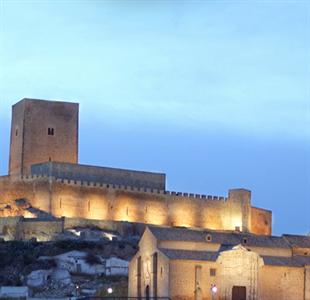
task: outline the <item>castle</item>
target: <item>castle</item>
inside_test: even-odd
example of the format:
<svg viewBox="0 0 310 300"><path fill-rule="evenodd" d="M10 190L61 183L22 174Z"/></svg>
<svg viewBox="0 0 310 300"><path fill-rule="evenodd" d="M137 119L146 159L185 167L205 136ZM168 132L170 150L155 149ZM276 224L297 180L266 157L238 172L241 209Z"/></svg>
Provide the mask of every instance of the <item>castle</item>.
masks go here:
<svg viewBox="0 0 310 300"><path fill-rule="evenodd" d="M41 231L51 235L71 226L94 224L105 227L123 223L143 225L144 232L139 243L139 249L129 264L129 296L139 299L163 297L178 300L310 300L310 236L284 235L277 237L271 235L272 215L270 211L251 206L251 192L245 189L231 189L226 197L191 194L190 193L166 191L166 174L92 166L78 164L78 120L79 106L75 103L24 99L13 106L12 115L9 174L0 178L0 234L15 229L11 237L19 239L38 238Z"/></svg>
<svg viewBox="0 0 310 300"><path fill-rule="evenodd" d="M75 103L29 99L22 99L12 107L12 116L9 167L9 175L0 177L0 200L5 206L0 207L0 216L14 216L8 205L19 199L26 199L33 207L49 213L56 217L81 218L99 220L125 221L157 225L193 227L220 230L233 230L265 235L271 235L271 211L251 206L251 192L245 189L233 189L229 191L228 197L203 195L180 192L166 191L165 174L139 171L90 166L78 164L78 133L79 105Z"/></svg>

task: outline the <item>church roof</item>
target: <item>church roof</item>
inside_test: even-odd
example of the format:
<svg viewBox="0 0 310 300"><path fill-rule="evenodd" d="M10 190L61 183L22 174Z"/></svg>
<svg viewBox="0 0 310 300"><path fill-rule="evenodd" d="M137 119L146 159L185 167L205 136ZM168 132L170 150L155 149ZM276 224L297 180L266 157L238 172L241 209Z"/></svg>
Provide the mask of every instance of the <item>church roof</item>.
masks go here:
<svg viewBox="0 0 310 300"><path fill-rule="evenodd" d="M305 266L306 265L310 265L310 256L301 256L297 255L299 256L288 257L284 257L266 256L262 256L263 260L266 265L281 266L301 267Z"/></svg>
<svg viewBox="0 0 310 300"><path fill-rule="evenodd" d="M290 246L286 240L282 237L270 236L262 236L241 232L226 232L206 230L199 230L184 228L179 228L157 227L150 226L149 228L154 235L158 240L173 241L180 241L203 242L214 243L224 245L236 245L241 244L252 247L259 247L282 248L290 248ZM207 237L209 235L211 236L211 240L207 242Z"/></svg>
<svg viewBox="0 0 310 300"><path fill-rule="evenodd" d="M186 250L166 249L160 248L159 250L170 259L190 260L203 261L216 261L221 252L222 251L216 252L204 251ZM306 265L310 265L310 256L299 256L287 257L265 256L261 256L263 259L265 265L277 266L296 267L302 267Z"/></svg>
<svg viewBox="0 0 310 300"><path fill-rule="evenodd" d="M160 248L159 250L169 258L172 259L192 260L209 261L216 261L217 258L219 254L219 252L200 251L186 250L166 249Z"/></svg>
<svg viewBox="0 0 310 300"><path fill-rule="evenodd" d="M310 236L292 235L286 234L282 236L288 241L288 242L292 247L309 248L310 248Z"/></svg>

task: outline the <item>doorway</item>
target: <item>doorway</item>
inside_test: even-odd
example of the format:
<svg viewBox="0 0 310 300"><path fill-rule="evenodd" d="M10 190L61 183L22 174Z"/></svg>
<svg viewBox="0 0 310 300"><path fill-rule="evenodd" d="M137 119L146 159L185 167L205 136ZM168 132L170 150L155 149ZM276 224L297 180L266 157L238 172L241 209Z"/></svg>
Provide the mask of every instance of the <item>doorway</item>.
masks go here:
<svg viewBox="0 0 310 300"><path fill-rule="evenodd" d="M232 300L246 300L246 287L244 286L233 286L232 293Z"/></svg>
<svg viewBox="0 0 310 300"><path fill-rule="evenodd" d="M149 285L147 285L145 291L145 296L146 300L149 300L150 298L150 289Z"/></svg>

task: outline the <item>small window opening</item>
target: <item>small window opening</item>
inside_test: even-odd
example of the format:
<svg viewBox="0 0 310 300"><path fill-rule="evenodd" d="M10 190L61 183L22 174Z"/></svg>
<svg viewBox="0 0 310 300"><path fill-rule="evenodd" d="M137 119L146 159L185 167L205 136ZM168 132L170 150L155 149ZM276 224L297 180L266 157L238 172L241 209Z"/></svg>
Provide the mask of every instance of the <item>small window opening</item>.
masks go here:
<svg viewBox="0 0 310 300"><path fill-rule="evenodd" d="M16 128L15 132L15 136L18 136L18 128Z"/></svg>
<svg viewBox="0 0 310 300"><path fill-rule="evenodd" d="M209 234L207 234L206 239L208 242L212 241L212 236Z"/></svg>
<svg viewBox="0 0 310 300"><path fill-rule="evenodd" d="M49 135L53 136L54 134L54 128L48 128L48 135Z"/></svg>
<svg viewBox="0 0 310 300"><path fill-rule="evenodd" d="M216 277L216 269L214 268L210 268L210 276L214 277L215 275Z"/></svg>
<svg viewBox="0 0 310 300"><path fill-rule="evenodd" d="M243 238L242 242L243 240L243 244L247 244L247 238Z"/></svg>

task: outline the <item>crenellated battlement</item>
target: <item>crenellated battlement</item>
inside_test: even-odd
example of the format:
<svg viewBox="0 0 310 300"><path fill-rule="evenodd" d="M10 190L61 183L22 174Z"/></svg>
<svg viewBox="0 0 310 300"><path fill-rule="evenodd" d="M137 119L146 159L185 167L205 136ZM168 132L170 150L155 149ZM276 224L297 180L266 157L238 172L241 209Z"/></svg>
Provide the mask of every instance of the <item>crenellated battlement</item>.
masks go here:
<svg viewBox="0 0 310 300"><path fill-rule="evenodd" d="M19 175L13 176L14 180L32 181L36 179L47 179L59 183L79 187L88 187L108 189L120 190L152 194L158 194L175 197L184 198L189 198L209 200L220 201L224 202L228 200L228 197L211 195L184 192L168 191L157 189L138 187L126 185L111 184L99 182L91 181L85 181L68 179L58 178L44 174L36 174L34 175Z"/></svg>
<svg viewBox="0 0 310 300"><path fill-rule="evenodd" d="M82 217L91 219L124 221L171 226L182 226L202 228L213 228L223 230L233 230L237 228L246 231L251 231L254 227L254 232L264 234L271 234L271 212L265 211L251 207L251 192L244 189L234 189L229 191L228 197L172 191L167 191L159 189L118 184L113 184L100 182L59 178L45 174L22 175L0 177L0 197L3 203L11 203L20 198L25 198L34 206L57 217Z"/></svg>

